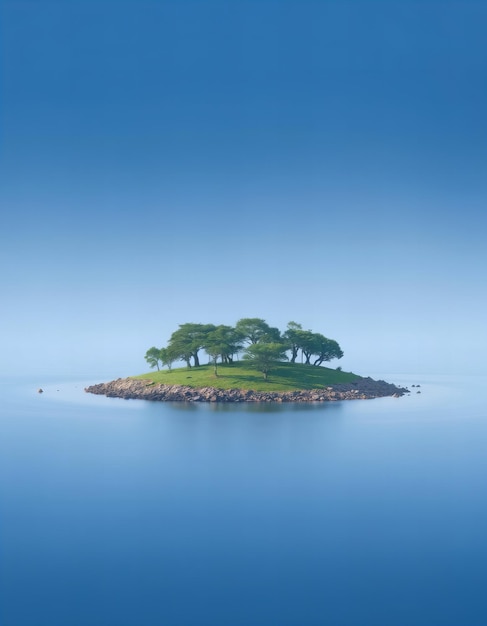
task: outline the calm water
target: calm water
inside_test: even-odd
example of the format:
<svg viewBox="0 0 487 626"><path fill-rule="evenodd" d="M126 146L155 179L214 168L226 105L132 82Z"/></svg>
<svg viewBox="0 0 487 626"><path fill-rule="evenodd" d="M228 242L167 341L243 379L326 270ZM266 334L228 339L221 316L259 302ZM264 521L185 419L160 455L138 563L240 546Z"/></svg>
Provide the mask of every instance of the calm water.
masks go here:
<svg viewBox="0 0 487 626"><path fill-rule="evenodd" d="M0 388L0 623L4 626L179 626L364 625L485 626L487 622L487 416L484 379L384 377L399 384L421 383L421 393L402 398L303 406L173 405L95 397L82 392L87 381L3 383ZM35 392L40 383L46 391L41 396Z"/></svg>

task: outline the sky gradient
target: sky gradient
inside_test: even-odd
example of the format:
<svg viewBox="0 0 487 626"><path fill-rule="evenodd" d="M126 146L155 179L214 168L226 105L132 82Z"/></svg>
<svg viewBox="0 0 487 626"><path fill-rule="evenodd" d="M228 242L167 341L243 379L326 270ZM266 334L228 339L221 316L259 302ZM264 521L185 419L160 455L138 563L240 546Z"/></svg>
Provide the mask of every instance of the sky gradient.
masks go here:
<svg viewBox="0 0 487 626"><path fill-rule="evenodd" d="M337 340L345 353L341 367L363 374L486 371L487 165L487 6L485 2L341 1L198 1L40 2L3 2L1 15L0 222L2 373L136 374L148 369L142 356L151 345L162 346L180 322L234 323L241 317L261 317L282 329L290 319Z"/></svg>

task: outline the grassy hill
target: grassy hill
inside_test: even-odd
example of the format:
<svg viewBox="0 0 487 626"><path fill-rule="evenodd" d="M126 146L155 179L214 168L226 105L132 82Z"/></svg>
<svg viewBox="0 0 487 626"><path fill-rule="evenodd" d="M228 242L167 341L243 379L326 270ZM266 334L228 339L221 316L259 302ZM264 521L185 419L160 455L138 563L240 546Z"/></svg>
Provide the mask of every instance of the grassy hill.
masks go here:
<svg viewBox="0 0 487 626"><path fill-rule="evenodd" d="M218 365L218 377L215 377L213 365L203 365L199 367L188 369L187 367L174 369L170 372L166 370L152 372L133 377L137 379L148 379L156 383L161 383L171 385L184 385L195 388L212 387L223 389L230 389L235 388L259 391L285 391L318 389L336 384L353 382L361 377L354 374L327 368L300 364L282 363L273 368L267 381L263 379L263 374L257 371L244 362L238 362L230 365Z"/></svg>

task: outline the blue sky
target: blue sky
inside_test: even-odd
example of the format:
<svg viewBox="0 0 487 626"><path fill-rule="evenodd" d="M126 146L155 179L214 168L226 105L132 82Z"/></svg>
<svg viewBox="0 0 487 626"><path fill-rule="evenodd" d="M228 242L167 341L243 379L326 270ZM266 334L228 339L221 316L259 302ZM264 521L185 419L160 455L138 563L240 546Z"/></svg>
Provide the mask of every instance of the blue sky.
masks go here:
<svg viewBox="0 0 487 626"><path fill-rule="evenodd" d="M485 371L487 300L485 287L487 171L487 6L485 2L341 1L147 1L3 2L1 18L0 200L3 208L0 223L2 374L15 372L126 375L146 370L143 354L151 345L163 345L180 322L234 323L239 317L258 316L283 329L290 319L339 341L345 353L341 366L359 373Z"/></svg>

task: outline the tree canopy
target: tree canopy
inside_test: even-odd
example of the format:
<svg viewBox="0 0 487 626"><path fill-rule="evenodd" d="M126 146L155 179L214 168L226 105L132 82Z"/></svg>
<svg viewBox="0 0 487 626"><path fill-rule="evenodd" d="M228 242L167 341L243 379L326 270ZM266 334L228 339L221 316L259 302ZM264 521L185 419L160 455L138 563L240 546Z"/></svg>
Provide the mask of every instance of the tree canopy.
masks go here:
<svg viewBox="0 0 487 626"><path fill-rule="evenodd" d="M217 363L219 356L224 364L232 362L235 354L239 352L243 348L241 335L237 330L229 326L224 325L220 325L207 332L204 340L203 347L209 356L213 359L215 376L218 376Z"/></svg>
<svg viewBox="0 0 487 626"><path fill-rule="evenodd" d="M172 334L166 347L158 348L151 346L144 357L150 366L159 368L159 363L171 370L172 364L177 361L184 361L188 368L200 366L200 351L204 350L213 364L215 376L218 376L218 363L229 364L233 362L236 355L243 352L243 359L263 373L266 379L274 364L288 360L295 363L300 351L304 364L317 367L333 359L343 358L343 352L337 342L311 330L304 330L301 324L291 320L283 334L277 327L272 327L262 318L241 318L235 326L194 323L183 323Z"/></svg>
<svg viewBox="0 0 487 626"><path fill-rule="evenodd" d="M204 345L206 337L216 327L212 324L186 323L179 326L178 330L172 333L169 343L169 347L174 355L187 363L188 367L191 367L191 358L193 359L195 368L200 365L199 356L199 351Z"/></svg>
<svg viewBox="0 0 487 626"><path fill-rule="evenodd" d="M286 347L283 343L265 342L255 343L250 345L243 356L243 359L248 361L259 371L263 373L265 379L267 379L273 365L288 359L286 352Z"/></svg>
<svg viewBox="0 0 487 626"><path fill-rule="evenodd" d="M281 337L279 329L271 327L262 319L258 318L243 318L238 321L236 325L236 330L242 337L245 342L251 345L261 342L281 342Z"/></svg>
<svg viewBox="0 0 487 626"><path fill-rule="evenodd" d="M291 352L291 357L290 362L295 363L300 347L298 336L298 332L302 330L302 325L292 321L287 324L287 329L284 333L283 337L287 341L289 348Z"/></svg>
<svg viewBox="0 0 487 626"><path fill-rule="evenodd" d="M161 350L155 347L150 347L147 351L144 358L147 362L151 368L156 367L159 372L159 368L160 356Z"/></svg>

